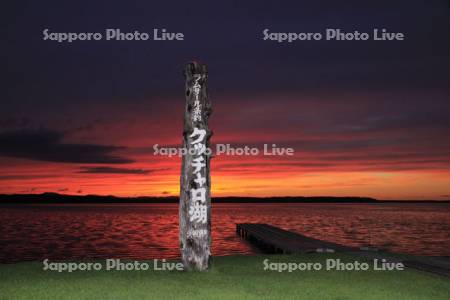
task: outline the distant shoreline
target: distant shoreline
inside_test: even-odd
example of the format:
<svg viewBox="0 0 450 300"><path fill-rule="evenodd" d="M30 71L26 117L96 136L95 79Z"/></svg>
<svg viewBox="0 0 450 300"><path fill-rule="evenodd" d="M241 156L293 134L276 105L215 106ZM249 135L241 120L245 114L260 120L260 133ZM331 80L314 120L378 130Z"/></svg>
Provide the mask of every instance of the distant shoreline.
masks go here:
<svg viewBox="0 0 450 300"><path fill-rule="evenodd" d="M53 204L78 203L82 204L97 203L179 203L179 198L174 196L164 197L145 196L137 197L123 197L95 195L70 195L54 193L44 193L40 194L6 194L0 195L0 204L6 203L13 204ZM368 197L344 197L322 196L313 197L293 196L287 196L285 197L215 197L211 199L213 203L303 203L393 203L450 203L450 201L432 200L380 200Z"/></svg>

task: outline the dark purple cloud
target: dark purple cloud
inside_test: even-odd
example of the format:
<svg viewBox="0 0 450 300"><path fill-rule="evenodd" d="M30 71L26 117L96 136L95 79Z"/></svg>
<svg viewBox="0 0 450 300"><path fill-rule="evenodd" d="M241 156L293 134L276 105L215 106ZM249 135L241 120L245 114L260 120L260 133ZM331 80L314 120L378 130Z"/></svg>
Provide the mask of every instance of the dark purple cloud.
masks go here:
<svg viewBox="0 0 450 300"><path fill-rule="evenodd" d="M112 154L116 151L123 149L125 147L91 144L83 144L67 143L63 141L64 135L63 133L53 130L42 128L37 130L28 129L13 131L9 131L0 133L0 156L20 158L42 161L73 163L94 163L121 164L134 162L132 160Z"/></svg>

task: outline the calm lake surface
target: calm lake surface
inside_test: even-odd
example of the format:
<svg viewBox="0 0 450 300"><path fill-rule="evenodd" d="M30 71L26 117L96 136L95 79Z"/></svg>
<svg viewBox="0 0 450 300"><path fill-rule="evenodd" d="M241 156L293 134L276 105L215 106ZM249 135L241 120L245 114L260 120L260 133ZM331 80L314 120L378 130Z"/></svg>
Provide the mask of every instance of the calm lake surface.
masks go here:
<svg viewBox="0 0 450 300"><path fill-rule="evenodd" d="M15 205L2 204L0 208L0 262L4 263L30 260L55 259L131 258L136 259L165 258L178 258L178 204L73 204L55 205L51 204ZM213 204L213 255L253 254L259 251L239 238L235 232L235 223L248 222L268 223L289 230L295 231L311 237L354 246L369 245L398 252L425 255L450 256L450 204L382 204Z"/></svg>

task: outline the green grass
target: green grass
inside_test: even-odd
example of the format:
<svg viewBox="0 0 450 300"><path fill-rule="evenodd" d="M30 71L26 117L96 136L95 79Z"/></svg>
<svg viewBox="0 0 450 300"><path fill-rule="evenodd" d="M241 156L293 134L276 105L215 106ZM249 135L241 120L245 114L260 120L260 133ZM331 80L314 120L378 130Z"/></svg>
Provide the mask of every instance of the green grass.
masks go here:
<svg viewBox="0 0 450 300"><path fill-rule="evenodd" d="M340 258L347 262L355 259L341 254L320 255L316 254L309 255L283 256L250 256L220 257L214 258L212 268L207 272L152 271L78 271L71 273L60 273L53 271L43 271L43 266L41 262L10 264L0 265L0 299L191 299L337 299L450 299L450 282L448 278L412 270L398 271L311 271L280 272L263 270L263 260L268 257L271 262L324 262L326 258Z"/></svg>

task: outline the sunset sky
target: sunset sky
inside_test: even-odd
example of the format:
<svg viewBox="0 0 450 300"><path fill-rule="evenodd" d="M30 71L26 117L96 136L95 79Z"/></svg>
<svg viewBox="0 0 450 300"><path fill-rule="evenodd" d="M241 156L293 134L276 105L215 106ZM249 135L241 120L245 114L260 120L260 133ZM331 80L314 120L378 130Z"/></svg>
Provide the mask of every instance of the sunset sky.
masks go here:
<svg viewBox="0 0 450 300"><path fill-rule="evenodd" d="M101 3L32 1L11 4L3 13L7 25L2 50L6 66L2 68L2 91L0 115L0 193L32 193L55 192L70 194L108 194L120 196L178 196L181 159L153 155L153 144L180 147L184 104L184 79L181 72L185 63L195 59L207 64L209 69L209 89L213 110L209 125L214 132L212 143L228 143L236 147L246 145L262 149L264 143L294 148L295 156L217 156L212 159L212 196L367 196L382 199L450 200L450 6L448 1L432 0L395 4L390 1L346 1L344 5L335 1L288 1L281 5L278 1L227 1L221 4L132 1L122 5L105 1ZM372 32L373 27L406 34L406 41L305 41L288 44L261 40L265 27L274 32L323 32L327 28L340 28L346 31ZM91 41L64 43L42 40L42 32L46 27L54 32L104 32L105 28L119 28L123 31L152 32L154 27L184 33L186 41Z"/></svg>

